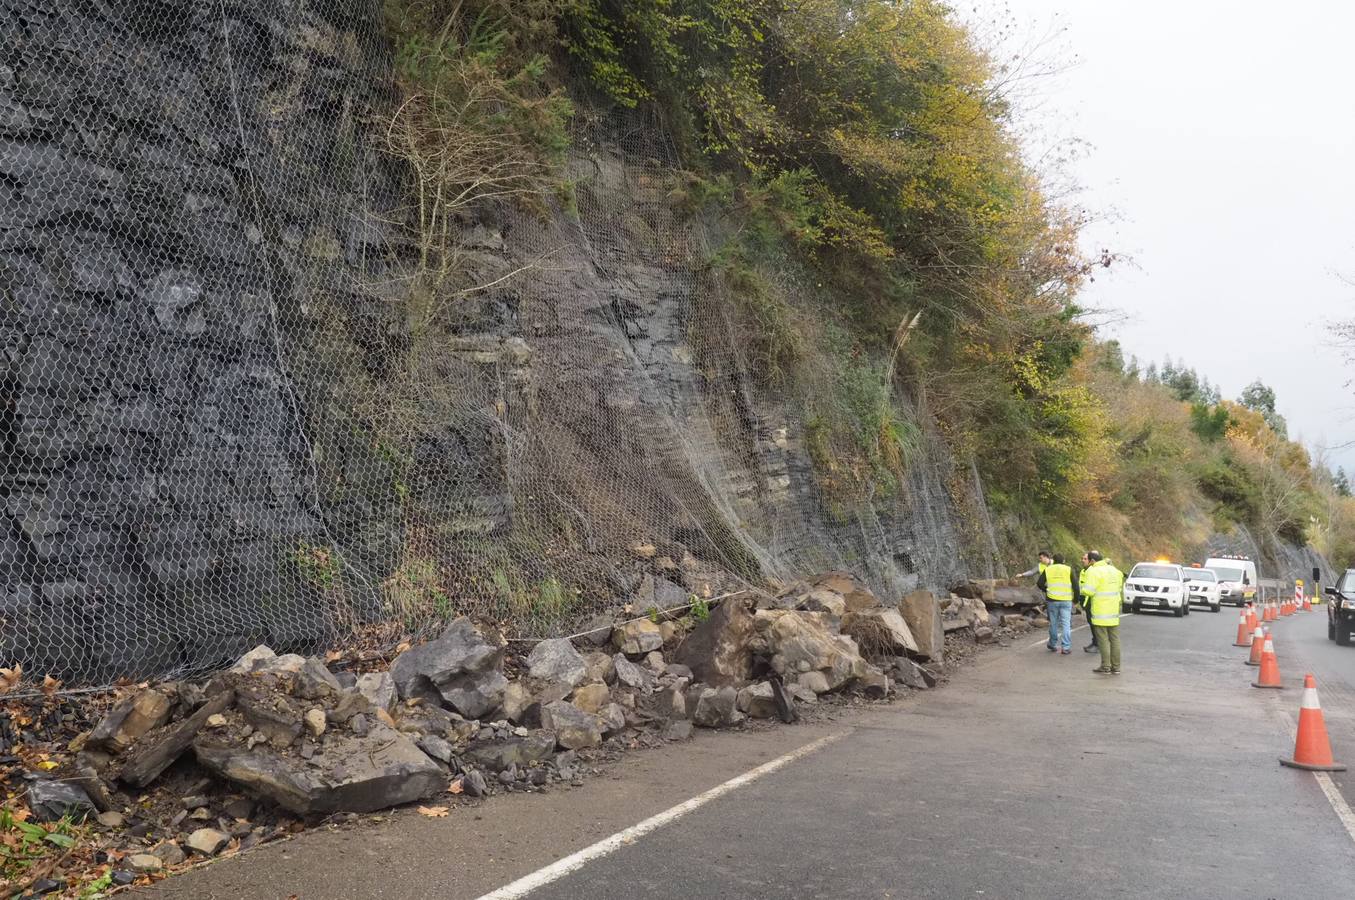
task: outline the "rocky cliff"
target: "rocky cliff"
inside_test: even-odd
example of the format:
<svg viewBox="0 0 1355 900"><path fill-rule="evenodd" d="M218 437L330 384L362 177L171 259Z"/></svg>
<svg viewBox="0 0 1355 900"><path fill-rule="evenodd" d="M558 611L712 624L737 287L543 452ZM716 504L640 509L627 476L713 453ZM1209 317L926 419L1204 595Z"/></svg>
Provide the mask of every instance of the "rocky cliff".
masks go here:
<svg viewBox="0 0 1355 900"><path fill-rule="evenodd" d="M893 490L848 504L827 496L806 444L806 408L755 371L708 264L707 230L670 201L677 163L655 124L631 119L580 121L568 165L578 208L483 209L460 223L461 286L441 297L414 297L417 269L401 166L379 151L381 123L393 104L378 2L239 1L183 6L156 1L57 5L0 0L0 328L5 348L0 426L0 486L7 518L0 539L0 661L85 682L215 667L262 641L278 649L311 649L369 628L383 638L432 627L459 611L495 618L524 634L560 633L612 605L657 606L838 567L856 571L886 598L988 572L993 553L976 475L953 466L925 411L895 398L920 429L903 478Z"/></svg>

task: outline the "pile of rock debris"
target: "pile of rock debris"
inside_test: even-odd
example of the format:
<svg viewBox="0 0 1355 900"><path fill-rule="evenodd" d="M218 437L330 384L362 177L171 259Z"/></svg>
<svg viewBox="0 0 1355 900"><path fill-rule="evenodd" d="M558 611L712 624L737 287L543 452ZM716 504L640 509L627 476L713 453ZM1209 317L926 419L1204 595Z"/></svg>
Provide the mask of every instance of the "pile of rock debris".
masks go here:
<svg viewBox="0 0 1355 900"><path fill-rule="evenodd" d="M534 790L556 783L579 783L599 754L690 737L694 727L725 728L752 718L794 721L806 707L835 694L885 699L901 685L917 690L935 686L948 646L992 640L1007 622L992 623L981 595L939 600L924 590L886 606L854 576L835 571L775 595L746 592L725 598L700 619L682 607L627 621L601 623L582 636L538 642L524 657L509 652L509 643L459 617L434 640L403 650L385 671L332 671L323 660L256 647L229 669L200 684L184 681L150 685L125 697L93 727L72 741L62 770L36 777L27 786L28 804L39 818L90 817L131 840L123 860L133 871L147 873L182 862L186 853L208 856L270 839L301 822L335 814L369 812L451 793L477 797L499 790Z"/></svg>

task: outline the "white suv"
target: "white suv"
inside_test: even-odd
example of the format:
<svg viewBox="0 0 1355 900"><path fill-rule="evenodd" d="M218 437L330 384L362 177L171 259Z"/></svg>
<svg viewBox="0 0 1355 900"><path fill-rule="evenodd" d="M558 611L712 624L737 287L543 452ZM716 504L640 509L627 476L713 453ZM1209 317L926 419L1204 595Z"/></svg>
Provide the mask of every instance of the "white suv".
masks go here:
<svg viewBox="0 0 1355 900"><path fill-rule="evenodd" d="M1190 602L1207 606L1213 613L1218 613L1221 608L1220 585L1216 574L1211 570L1195 566L1181 567Z"/></svg>
<svg viewBox="0 0 1355 900"><path fill-rule="evenodd" d="M1147 608L1171 611L1177 618L1189 614L1190 606L1187 600L1187 590L1181 566L1169 563L1137 563L1127 577L1124 589L1124 601L1136 614Z"/></svg>

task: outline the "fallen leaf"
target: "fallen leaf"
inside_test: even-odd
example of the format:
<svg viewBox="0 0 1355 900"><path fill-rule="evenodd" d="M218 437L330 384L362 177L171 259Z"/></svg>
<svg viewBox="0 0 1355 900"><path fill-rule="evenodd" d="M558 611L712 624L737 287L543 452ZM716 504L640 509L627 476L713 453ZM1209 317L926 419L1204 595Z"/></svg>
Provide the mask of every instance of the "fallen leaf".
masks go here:
<svg viewBox="0 0 1355 900"><path fill-rule="evenodd" d="M428 817L447 817L448 813L448 807L444 806L426 807L428 806L421 806L417 808L417 812L422 815Z"/></svg>
<svg viewBox="0 0 1355 900"><path fill-rule="evenodd" d="M44 694L51 696L62 686L63 682L55 678L49 674L45 676L41 686L41 689Z"/></svg>
<svg viewBox="0 0 1355 900"><path fill-rule="evenodd" d="M11 810L10 815L13 821L18 822L26 822L31 816L31 811L25 807L19 807L19 808Z"/></svg>
<svg viewBox="0 0 1355 900"><path fill-rule="evenodd" d="M59 764L55 761L45 760L37 763L37 767L45 771L50 771L56 769Z"/></svg>
<svg viewBox="0 0 1355 900"><path fill-rule="evenodd" d="M23 669L21 665L17 665L12 668L0 668L0 694L6 693L18 685L22 678Z"/></svg>
<svg viewBox="0 0 1355 900"><path fill-rule="evenodd" d="M395 728L396 724L392 716L384 708L378 708L376 712L377 719L389 727Z"/></svg>
<svg viewBox="0 0 1355 900"><path fill-rule="evenodd" d="M460 777L456 777L450 784L448 789L451 794L461 794L464 789L464 780Z"/></svg>
<svg viewBox="0 0 1355 900"><path fill-rule="evenodd" d="M403 641L396 646L395 651L397 653L402 653L409 649L411 645L408 641Z"/></svg>
<svg viewBox="0 0 1355 900"><path fill-rule="evenodd" d="M330 663L338 660L342 657L342 653L337 650L332 650L325 653L324 657L325 663Z"/></svg>

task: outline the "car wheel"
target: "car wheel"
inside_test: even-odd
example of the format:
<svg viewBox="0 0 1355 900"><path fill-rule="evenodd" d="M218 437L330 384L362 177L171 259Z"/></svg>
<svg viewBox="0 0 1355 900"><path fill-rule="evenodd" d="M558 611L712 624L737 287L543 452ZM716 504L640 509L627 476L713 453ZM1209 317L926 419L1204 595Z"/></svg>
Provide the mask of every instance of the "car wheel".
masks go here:
<svg viewBox="0 0 1355 900"><path fill-rule="evenodd" d="M1131 607L1131 612L1137 615L1140 611L1140 605L1138 601L1134 601Z"/></svg>
<svg viewBox="0 0 1355 900"><path fill-rule="evenodd" d="M1179 607L1172 610L1173 615L1178 618L1182 618L1185 614L1184 607Z"/></svg>
<svg viewBox="0 0 1355 900"><path fill-rule="evenodd" d="M1336 636L1336 628L1329 615L1327 634L1328 640L1334 640Z"/></svg>
<svg viewBox="0 0 1355 900"><path fill-rule="evenodd" d="M1348 621L1337 621L1336 626L1335 642L1341 646L1350 646L1352 642L1352 624Z"/></svg>
<svg viewBox="0 0 1355 900"><path fill-rule="evenodd" d="M1191 612L1191 606L1188 600L1183 600L1182 608L1183 610L1183 615L1188 616Z"/></svg>
<svg viewBox="0 0 1355 900"><path fill-rule="evenodd" d="M1211 613L1219 613L1221 610L1221 603L1215 603L1210 606Z"/></svg>

